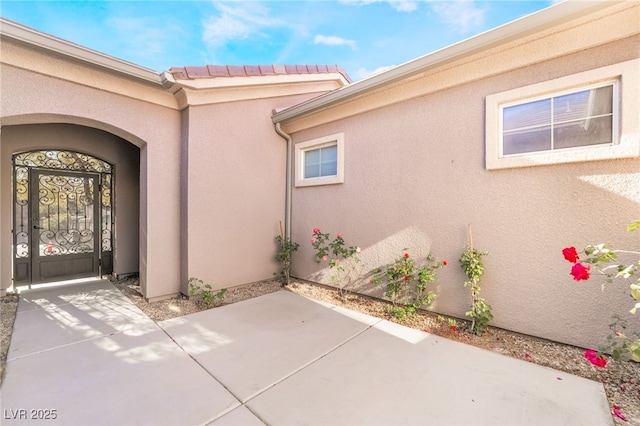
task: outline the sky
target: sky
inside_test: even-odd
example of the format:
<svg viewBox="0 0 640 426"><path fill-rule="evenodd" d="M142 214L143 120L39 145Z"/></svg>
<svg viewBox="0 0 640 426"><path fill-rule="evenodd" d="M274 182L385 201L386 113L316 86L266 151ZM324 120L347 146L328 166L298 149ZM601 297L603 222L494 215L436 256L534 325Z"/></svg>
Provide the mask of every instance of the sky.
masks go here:
<svg viewBox="0 0 640 426"><path fill-rule="evenodd" d="M158 72L181 66L226 65L303 64L340 65L354 81L414 59L550 6L558 0L487 0L417 0L231 1L91 1L28 1L0 0L0 16L43 32Z"/></svg>

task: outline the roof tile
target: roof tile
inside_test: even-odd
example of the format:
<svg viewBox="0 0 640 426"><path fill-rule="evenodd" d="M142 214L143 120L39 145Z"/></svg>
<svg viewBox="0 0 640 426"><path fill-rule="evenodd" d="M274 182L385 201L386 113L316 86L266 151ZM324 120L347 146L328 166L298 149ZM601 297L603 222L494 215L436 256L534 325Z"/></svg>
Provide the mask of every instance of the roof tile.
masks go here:
<svg viewBox="0 0 640 426"><path fill-rule="evenodd" d="M286 66L282 65L275 65L274 63L273 68L275 73L278 74L286 74L287 72Z"/></svg>
<svg viewBox="0 0 640 426"><path fill-rule="evenodd" d="M247 76L257 76L261 75L261 72L259 66L255 66L245 65L244 68Z"/></svg>
<svg viewBox="0 0 640 426"><path fill-rule="evenodd" d="M262 75L271 75L275 74L275 69L274 71L275 66L273 65L260 65L259 67Z"/></svg>
<svg viewBox="0 0 640 426"><path fill-rule="evenodd" d="M208 77L210 76L208 70L206 66L186 66L185 69L187 74L189 78L197 78Z"/></svg>
<svg viewBox="0 0 640 426"><path fill-rule="evenodd" d="M242 66L228 65L227 67L229 71L229 75L232 76L246 76L245 70L244 66Z"/></svg>
<svg viewBox="0 0 640 426"><path fill-rule="evenodd" d="M225 77L229 76L229 73L227 67L222 65L209 65L207 66L209 73L210 76L219 77Z"/></svg>
<svg viewBox="0 0 640 426"><path fill-rule="evenodd" d="M168 71L177 79L188 79L188 76L184 67L173 67Z"/></svg>
<svg viewBox="0 0 640 426"><path fill-rule="evenodd" d="M232 65L218 65L196 66L174 67L170 68L170 72L176 79L181 80L204 78L227 77L261 76L291 74L289 75L306 74L337 73L342 74L347 81L351 82L350 78L344 70L339 65L275 65L246 65L242 66Z"/></svg>

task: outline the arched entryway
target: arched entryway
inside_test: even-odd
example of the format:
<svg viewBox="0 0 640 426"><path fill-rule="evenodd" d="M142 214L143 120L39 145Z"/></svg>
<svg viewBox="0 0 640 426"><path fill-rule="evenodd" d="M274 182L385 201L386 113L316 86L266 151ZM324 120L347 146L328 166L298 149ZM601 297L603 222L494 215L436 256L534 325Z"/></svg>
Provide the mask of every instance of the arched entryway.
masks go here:
<svg viewBox="0 0 640 426"><path fill-rule="evenodd" d="M13 155L13 248L14 285L19 285L111 274L113 270L113 165L101 159L81 152L51 149L24 152Z"/></svg>
<svg viewBox="0 0 640 426"><path fill-rule="evenodd" d="M141 149L128 140L108 131L89 126L65 123L35 123L31 124L2 125L0 145L0 212L0 286L0 290L40 282L62 281L71 277L80 278L110 274L124 276L141 273L140 256L144 251L140 244L141 192ZM58 199L50 196L43 201L44 207L35 204L39 198L41 188L44 197L49 192L55 192L64 199L60 205L62 214L58 213ZM89 238L84 219L93 221L94 238ZM39 260L32 257L37 253L41 253ZM32 227L52 227L42 230ZM71 262L64 264L63 259Z"/></svg>

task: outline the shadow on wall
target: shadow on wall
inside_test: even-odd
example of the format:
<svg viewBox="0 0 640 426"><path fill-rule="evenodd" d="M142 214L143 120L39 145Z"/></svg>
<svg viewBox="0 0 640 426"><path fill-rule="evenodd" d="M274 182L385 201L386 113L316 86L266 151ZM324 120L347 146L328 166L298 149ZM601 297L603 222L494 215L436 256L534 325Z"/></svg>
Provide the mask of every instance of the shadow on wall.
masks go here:
<svg viewBox="0 0 640 426"><path fill-rule="evenodd" d="M340 260L339 268L336 264L332 268L332 258L324 260L315 258L321 269L305 277L304 279L335 287L347 291L354 292L378 298L388 299L385 295L385 288L381 285L376 285L375 278L397 259L407 253L414 259L423 259L432 254L438 259L437 253L431 253L432 240L416 226L410 226L391 235L360 251L350 258ZM441 286L433 284L428 290L438 292Z"/></svg>

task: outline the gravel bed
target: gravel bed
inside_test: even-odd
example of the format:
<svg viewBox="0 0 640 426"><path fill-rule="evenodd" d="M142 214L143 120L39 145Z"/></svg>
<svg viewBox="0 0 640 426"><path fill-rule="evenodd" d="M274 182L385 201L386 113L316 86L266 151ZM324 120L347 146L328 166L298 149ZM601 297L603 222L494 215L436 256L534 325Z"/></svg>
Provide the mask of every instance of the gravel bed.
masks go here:
<svg viewBox="0 0 640 426"><path fill-rule="evenodd" d="M230 289L225 294L223 300L210 304L206 304L200 297L191 297L181 296L174 298L148 303L141 294L139 285L138 278L128 278L117 281L112 281L112 283L149 317L156 322L198 312L204 310L242 301L262 295L278 291L282 289L282 284L276 280L269 280Z"/></svg>
<svg viewBox="0 0 640 426"><path fill-rule="evenodd" d="M7 355L16 314L18 302L18 296L14 294L8 294L0 299L0 383L4 379Z"/></svg>
<svg viewBox="0 0 640 426"><path fill-rule="evenodd" d="M610 359L606 368L596 368L584 358L584 349L508 331L489 326L482 336L476 336L464 331L470 326L467 321L457 319L456 330L451 329L446 318L428 311L422 311L403 321L398 321L387 314L385 301L351 293L341 294L332 288L303 281L294 281L284 289L278 280L269 280L227 290L223 300L209 306L199 298L182 297L149 303L141 295L137 278L128 278L112 283L149 317L157 322L248 299L281 290L293 292L311 298L400 323L406 326L516 358L580 376L603 383L611 409L618 407L626 421L614 416L615 426L628 425L640 426L640 362L616 362ZM1 377L4 377L6 356L15 317L18 296L8 295L1 299Z"/></svg>

